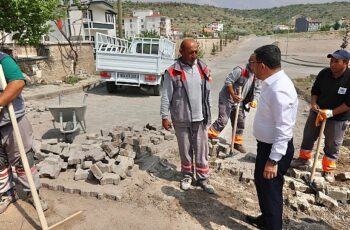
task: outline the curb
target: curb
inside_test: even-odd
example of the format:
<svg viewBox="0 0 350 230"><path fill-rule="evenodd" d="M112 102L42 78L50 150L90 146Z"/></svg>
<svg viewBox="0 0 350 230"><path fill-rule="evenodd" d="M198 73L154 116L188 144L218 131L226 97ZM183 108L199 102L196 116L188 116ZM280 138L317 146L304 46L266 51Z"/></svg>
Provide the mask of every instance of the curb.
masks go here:
<svg viewBox="0 0 350 230"><path fill-rule="evenodd" d="M105 83L99 80L95 80L95 81L83 84L84 85L78 86L73 86L65 89L61 89L49 92L44 93L40 93L32 95L23 95L23 96L26 101L29 100L33 100L44 99L44 98L48 99L56 97L60 95L66 95L83 91L88 91L93 89L97 87L103 85L101 84Z"/></svg>
<svg viewBox="0 0 350 230"><path fill-rule="evenodd" d="M327 68L327 66L323 65L310 64L300 63L289 61L285 60L287 59L282 59L281 61L286 63L300 66L312 67L319 68Z"/></svg>

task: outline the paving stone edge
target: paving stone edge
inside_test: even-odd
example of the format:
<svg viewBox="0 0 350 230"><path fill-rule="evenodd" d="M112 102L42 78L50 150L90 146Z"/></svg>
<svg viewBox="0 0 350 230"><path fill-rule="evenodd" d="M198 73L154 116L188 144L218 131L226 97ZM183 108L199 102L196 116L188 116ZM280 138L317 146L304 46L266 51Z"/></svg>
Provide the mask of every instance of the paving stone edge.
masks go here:
<svg viewBox="0 0 350 230"><path fill-rule="evenodd" d="M59 96L60 94L62 95L66 95L82 91L87 91L91 90L96 87L100 86L105 82L103 82L99 80L95 80L95 81L83 84L84 85L74 86L64 89L59 89L54 91L41 93L36 94L32 95L23 95L25 100L34 100L46 98L53 98Z"/></svg>

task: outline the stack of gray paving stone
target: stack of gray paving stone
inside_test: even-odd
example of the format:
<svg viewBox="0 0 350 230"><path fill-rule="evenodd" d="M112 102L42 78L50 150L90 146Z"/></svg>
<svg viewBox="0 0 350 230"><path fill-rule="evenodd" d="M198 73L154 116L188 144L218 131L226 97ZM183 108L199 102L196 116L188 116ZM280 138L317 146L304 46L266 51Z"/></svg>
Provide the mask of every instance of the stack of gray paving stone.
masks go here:
<svg viewBox="0 0 350 230"><path fill-rule="evenodd" d="M337 208L339 205L338 201L343 204L350 203L350 189L343 187L339 187L334 184L328 183L322 176L320 172L316 172L312 183L312 187L309 185L311 173L308 171L304 171L292 168L290 168L287 173L285 177L285 186L295 192L294 195L287 198L287 203L290 207L296 211L299 210L305 212L309 211L310 207L313 205L319 205L331 209ZM346 178L346 173L340 173L336 178Z"/></svg>
<svg viewBox="0 0 350 230"><path fill-rule="evenodd" d="M86 134L86 141L80 145L61 143L54 139L48 139L41 141L35 140L33 147L36 160L40 162L37 164L40 176L54 179L58 178L61 171L67 170L74 170L74 178L71 179L77 181L80 180L86 181L93 180L97 180L100 185L108 185L106 184L118 185L120 181L130 177L139 168L134 161L146 156L150 156L160 151L158 145L165 141L171 141L175 139L173 133L159 129L155 126L151 124L147 124L144 128L123 127L118 126L110 130L102 130L98 133ZM61 190L65 190L63 186Z"/></svg>
<svg viewBox="0 0 350 230"><path fill-rule="evenodd" d="M320 172L316 172L312 186L317 190L311 189L307 182L310 180L311 173L308 171L303 171L291 168L290 167L285 178L285 182L286 189L290 189L294 195L287 198L287 203L293 210L308 211L312 205L317 205L324 206L328 208L334 208L338 207L338 202L345 204L350 202L350 189L345 187L339 187L325 181ZM249 183L254 181L254 165L256 158L256 154L250 153L244 154L237 152L230 153L230 145L226 143L220 143L220 139L213 139L209 144L210 167L215 170L228 172L239 177L241 182ZM339 181L343 181L350 180L350 175L349 171L344 173L340 173L335 177Z"/></svg>
<svg viewBox="0 0 350 230"><path fill-rule="evenodd" d="M231 148L230 144L222 142L218 139L212 139L209 143L209 148L210 164L211 168L219 171L228 172L234 175L239 177L240 181L250 183L254 181L254 166L256 154L251 153L243 154L237 151L231 152Z"/></svg>

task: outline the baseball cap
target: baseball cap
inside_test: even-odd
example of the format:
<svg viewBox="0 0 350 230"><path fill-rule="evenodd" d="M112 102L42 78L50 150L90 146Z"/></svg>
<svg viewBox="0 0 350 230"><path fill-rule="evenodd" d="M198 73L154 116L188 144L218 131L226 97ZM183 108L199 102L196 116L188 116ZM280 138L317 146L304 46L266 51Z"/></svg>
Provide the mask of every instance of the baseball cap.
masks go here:
<svg viewBox="0 0 350 230"><path fill-rule="evenodd" d="M336 59L340 59L349 60L350 58L350 53L347 51L343 49L339 49L341 50L336 50L334 53L330 54L327 55L327 58L331 58L332 57Z"/></svg>

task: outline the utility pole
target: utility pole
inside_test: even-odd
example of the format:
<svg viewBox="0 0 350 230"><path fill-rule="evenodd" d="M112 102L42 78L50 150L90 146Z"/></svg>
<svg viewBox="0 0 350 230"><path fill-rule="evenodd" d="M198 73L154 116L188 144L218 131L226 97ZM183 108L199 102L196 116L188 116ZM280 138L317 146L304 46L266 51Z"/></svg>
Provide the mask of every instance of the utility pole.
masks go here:
<svg viewBox="0 0 350 230"><path fill-rule="evenodd" d="M122 20L122 0L118 0L118 34L119 36L117 37L122 38L124 37L123 35Z"/></svg>

